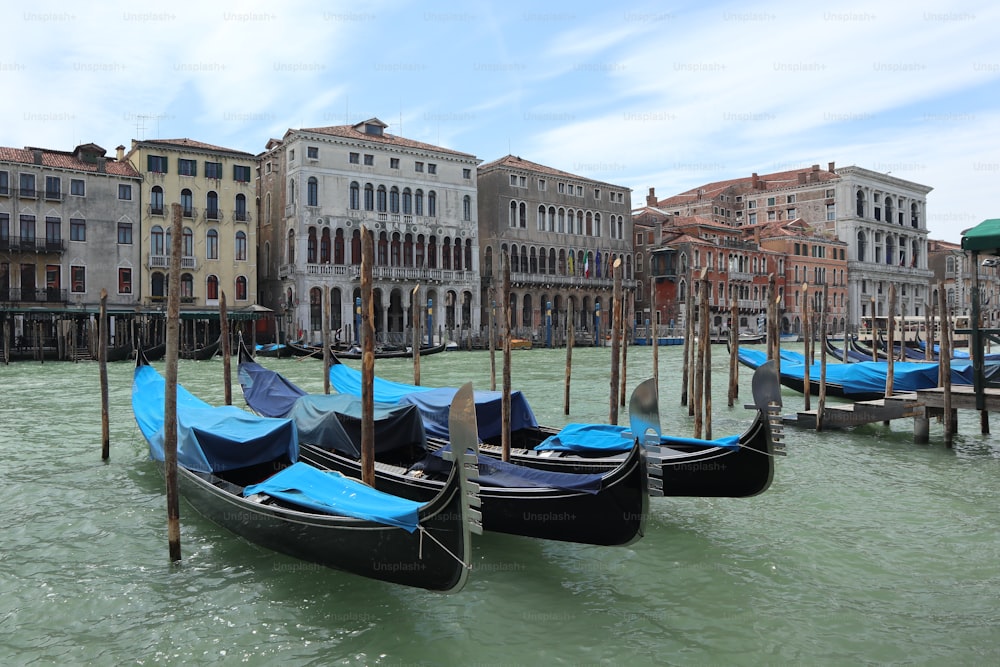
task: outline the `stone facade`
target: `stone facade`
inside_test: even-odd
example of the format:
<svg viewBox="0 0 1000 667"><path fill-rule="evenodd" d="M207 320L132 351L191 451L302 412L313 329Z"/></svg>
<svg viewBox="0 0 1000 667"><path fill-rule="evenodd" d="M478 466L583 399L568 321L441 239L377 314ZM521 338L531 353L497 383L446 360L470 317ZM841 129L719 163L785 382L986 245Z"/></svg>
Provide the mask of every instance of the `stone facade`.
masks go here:
<svg viewBox="0 0 1000 667"><path fill-rule="evenodd" d="M480 251L483 258L482 304L491 304L500 286L501 256L509 254L511 273L511 324L519 333L538 337L547 323L550 303L553 327L561 331L566 327L567 311L573 311L575 329L593 333L599 310L609 314L613 284L611 265L617 259L622 258L624 286L631 291L637 288L633 267L632 246L631 193L627 187L596 181L509 155L479 167L479 187ZM600 328L607 329L611 317L604 315Z"/></svg>
<svg viewBox="0 0 1000 667"><path fill-rule="evenodd" d="M356 339L355 300L360 297L361 226L374 236L373 293L376 335L381 342L398 344L407 341L412 323L413 289L419 286L416 304L421 326L426 330L425 306L430 305L430 322L435 331L447 330L457 339L462 331L476 330L480 326L478 212L475 174L479 160L473 155L388 134L387 125L375 118L353 125L288 130L282 139L270 141L260 157L259 191L262 209L262 302L281 314L287 336L318 339L322 329L322 304L328 298L331 328L343 339Z"/></svg>

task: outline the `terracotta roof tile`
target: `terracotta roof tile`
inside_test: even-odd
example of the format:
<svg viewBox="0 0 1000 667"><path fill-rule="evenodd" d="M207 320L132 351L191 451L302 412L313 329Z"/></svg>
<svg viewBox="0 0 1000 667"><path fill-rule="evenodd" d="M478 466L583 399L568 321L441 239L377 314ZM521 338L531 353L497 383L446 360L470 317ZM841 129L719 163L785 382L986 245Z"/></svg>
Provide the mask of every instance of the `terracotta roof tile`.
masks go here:
<svg viewBox="0 0 1000 667"><path fill-rule="evenodd" d="M97 173L99 172L98 164L77 159L72 152L30 147L22 149L7 147L0 147L0 162L8 162ZM139 174L128 161L119 162L112 158L99 156L97 160L105 160L105 173L112 175L133 178L139 178ZM41 165L35 165L35 151L41 152Z"/></svg>
<svg viewBox="0 0 1000 667"><path fill-rule="evenodd" d="M254 157L251 153L210 144L186 138L181 138L177 139L160 139L144 140L137 143L143 144L149 144L178 147L179 148L191 148L214 151L225 152L248 157Z"/></svg>
<svg viewBox="0 0 1000 667"><path fill-rule="evenodd" d="M629 190L631 188L593 179L564 171L524 159L519 156L509 154L501 158L480 165L478 171L482 174L494 169L501 168L517 169L541 173L552 176L599 184L615 188Z"/></svg>
<svg viewBox="0 0 1000 667"><path fill-rule="evenodd" d="M715 197L730 189L739 194L767 191L792 187L800 184L799 174L806 174L806 182L802 185L809 185L840 180L840 176L836 172L810 167L759 175L756 178L761 187L753 189L754 175L708 183L658 201L656 206L668 208L691 204L700 200L709 203ZM816 181L808 180L811 174L816 174Z"/></svg>
<svg viewBox="0 0 1000 667"><path fill-rule="evenodd" d="M295 131L315 133L363 141L367 141L405 148L424 150L475 159L475 155L414 140L383 132L382 134L368 134L356 128L360 126L378 119L372 119L356 125L344 125L309 128L302 128L298 130L289 130L285 137ZM385 123L378 122L381 126L385 127Z"/></svg>

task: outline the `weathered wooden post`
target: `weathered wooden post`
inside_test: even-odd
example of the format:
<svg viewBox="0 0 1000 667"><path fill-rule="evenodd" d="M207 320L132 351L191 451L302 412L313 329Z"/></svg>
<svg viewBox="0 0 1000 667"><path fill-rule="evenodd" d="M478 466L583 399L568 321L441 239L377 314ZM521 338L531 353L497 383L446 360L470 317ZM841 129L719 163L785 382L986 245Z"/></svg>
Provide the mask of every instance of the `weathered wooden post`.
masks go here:
<svg viewBox="0 0 1000 667"><path fill-rule="evenodd" d="M817 431L823 431L823 416L825 408L826 396L827 347L827 314L828 284L824 282L822 300L820 307L820 374L816 426ZM845 345L845 356L847 354Z"/></svg>
<svg viewBox="0 0 1000 667"><path fill-rule="evenodd" d="M611 367L609 425L618 425L618 393L620 354L620 342L622 311L621 307L622 297L622 262L620 256L614 260L612 271L613 280L612 323L611 331L612 341L612 352Z"/></svg>
<svg viewBox="0 0 1000 667"><path fill-rule="evenodd" d="M685 325L684 356L682 374L682 381L681 404L688 406L688 415L692 417L694 413L693 392L693 363L695 345L694 336L694 321L695 303L694 280L689 276L685 313Z"/></svg>
<svg viewBox="0 0 1000 667"><path fill-rule="evenodd" d="M803 320L805 347L804 348L804 356L805 360L803 378L804 408L808 412L811 408L811 390L810 383L811 357L810 353L812 333L811 329L810 312L810 305L808 293L809 286L808 283L803 283L802 287L803 291L803 301L804 315Z"/></svg>
<svg viewBox="0 0 1000 667"><path fill-rule="evenodd" d="M182 212L180 204L174 202L171 206L172 222L171 251L168 284L174 286L167 295L165 392L164 419L164 469L166 484L169 556L172 562L181 561L178 476L177 463L177 376L180 316L180 266L182 250Z"/></svg>
<svg viewBox="0 0 1000 667"><path fill-rule="evenodd" d="M230 340L226 298L224 290L220 291L219 307L220 327L220 333L222 349L223 365L224 401L225 405L232 405L231 358L231 344Z"/></svg>
<svg viewBox="0 0 1000 667"><path fill-rule="evenodd" d="M360 281L362 309L361 325L362 369L362 382L361 397L362 401L361 438L361 462L363 483L375 487L374 448L374 408L373 391L374 369L374 315L372 287L373 239L366 226L362 225L361 231L362 241L362 256Z"/></svg>
<svg viewBox="0 0 1000 667"><path fill-rule="evenodd" d="M321 310L322 324L322 355L324 386L324 395L330 394L331 341L331 322L332 306L330 298L331 294L331 289L328 285L323 287L321 296L322 300Z"/></svg>
<svg viewBox="0 0 1000 667"><path fill-rule="evenodd" d="M495 288L490 286L490 307L488 317L488 330L490 363L490 391L496 391L496 385L495 330L496 304Z"/></svg>
<svg viewBox="0 0 1000 667"><path fill-rule="evenodd" d="M735 298L731 298L731 312L730 317L731 321L730 332L731 345L730 349L729 370L729 381L727 397L728 398L727 405L732 409L738 396L738 363L739 341L738 312L738 300Z"/></svg>
<svg viewBox="0 0 1000 667"><path fill-rule="evenodd" d="M412 350L414 381L414 385L420 386L420 345L421 337L420 330L419 293L420 286L419 283L413 287L411 294L412 346Z"/></svg>
<svg viewBox="0 0 1000 667"><path fill-rule="evenodd" d="M652 331L651 335L653 348L652 352L654 384L656 388L657 400L659 392L658 349L659 314L656 297L655 278L650 278L650 290Z"/></svg>
<svg viewBox="0 0 1000 667"><path fill-rule="evenodd" d="M564 415L570 415L570 394L571 378L572 356L573 347L575 342L575 332L573 324L574 315L572 305L569 305L567 314L566 351L565 379L564 398Z"/></svg>
<svg viewBox="0 0 1000 667"><path fill-rule="evenodd" d="M627 364L629 341L628 331L631 329L629 324L632 320L631 293L623 299L622 307L623 313L621 319L622 332L621 353L621 360L619 403L619 407L623 408L626 404Z"/></svg>
<svg viewBox="0 0 1000 667"><path fill-rule="evenodd" d="M100 341L99 353L98 357L99 361L100 386L102 410L102 460L108 460L110 455L109 405L109 396L107 362L108 334L106 323L107 313L107 300L108 294L106 289L102 288L100 294L100 303L99 316L101 324L99 337Z"/></svg>
<svg viewBox="0 0 1000 667"><path fill-rule="evenodd" d="M946 446L951 448L953 443L953 434L956 429L952 409L950 357L951 359L951 343L950 320L948 316L947 298L943 281L939 281L938 286L938 296L941 326L939 353L939 368L943 393L943 416Z"/></svg>
<svg viewBox="0 0 1000 667"><path fill-rule="evenodd" d="M510 294L511 284L509 256L506 251L502 255L502 279L501 296L503 303L502 373L501 434L502 460L508 463L510 458L511 440L510 426L511 412L511 330L512 315L510 304Z"/></svg>
<svg viewBox="0 0 1000 667"><path fill-rule="evenodd" d="M711 284L707 279L707 267L702 282L702 305L704 316L704 322L701 329L705 334L702 351L703 361L702 359L703 375L701 403L704 415L703 419L705 438L712 439L712 387L711 376L712 372L711 355L710 313L709 306L710 296L712 291Z"/></svg>
<svg viewBox="0 0 1000 667"><path fill-rule="evenodd" d="M696 293L698 297L698 324L697 349L694 361L694 386L693 390L694 426L694 438L701 438L702 434L704 413L703 412L704 386L705 375L704 368L704 348L709 342L709 330L707 306L707 298L705 290L707 267L701 273Z"/></svg>
<svg viewBox="0 0 1000 667"><path fill-rule="evenodd" d="M896 296L895 283L891 282L889 286L888 302L888 328L887 371L885 391L885 395L888 399L894 392L894 375L895 353L895 320ZM883 422L887 426L890 422L887 420Z"/></svg>

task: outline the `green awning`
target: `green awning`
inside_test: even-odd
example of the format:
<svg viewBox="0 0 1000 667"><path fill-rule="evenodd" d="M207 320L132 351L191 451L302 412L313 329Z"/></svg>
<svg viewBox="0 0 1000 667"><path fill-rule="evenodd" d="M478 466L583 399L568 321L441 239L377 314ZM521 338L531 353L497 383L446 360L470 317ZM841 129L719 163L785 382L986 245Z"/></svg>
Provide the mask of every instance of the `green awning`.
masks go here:
<svg viewBox="0 0 1000 667"><path fill-rule="evenodd" d="M976 226L962 233L961 246L963 250L982 252L1000 255L1000 218L985 220Z"/></svg>

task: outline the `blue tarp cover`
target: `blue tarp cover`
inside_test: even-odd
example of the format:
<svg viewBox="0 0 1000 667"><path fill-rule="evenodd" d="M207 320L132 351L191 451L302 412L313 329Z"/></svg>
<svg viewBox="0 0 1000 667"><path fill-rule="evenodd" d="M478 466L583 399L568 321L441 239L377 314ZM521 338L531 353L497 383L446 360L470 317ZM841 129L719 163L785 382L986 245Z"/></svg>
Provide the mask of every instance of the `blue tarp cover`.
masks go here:
<svg viewBox="0 0 1000 667"><path fill-rule="evenodd" d="M245 496L262 493L311 510L334 515L348 516L402 528L412 533L417 528L421 503L404 499L381 492L333 471L323 471L302 462L298 462L260 483L246 487L243 492Z"/></svg>
<svg viewBox="0 0 1000 667"><path fill-rule="evenodd" d="M888 361L826 364L826 382L843 386L845 394L885 393ZM894 392L914 391L938 386L938 363L900 362L894 363ZM952 363L952 382L956 384L971 384L971 364ZM781 377L803 381L805 367L804 363L781 363ZM739 350L740 358L749 366L755 368L766 361L766 353L754 350ZM821 370L819 362L814 362L810 368L810 381L818 384Z"/></svg>
<svg viewBox="0 0 1000 667"><path fill-rule="evenodd" d="M625 437L629 429L623 426L579 423L569 423L555 435L552 435L534 448L539 451L573 451L582 452L587 451L618 452L631 450L633 443L631 436ZM691 438L664 436L660 439L660 444L667 447L685 445L735 448L739 448L739 435L734 435L714 440L706 440Z"/></svg>
<svg viewBox="0 0 1000 667"><path fill-rule="evenodd" d="M272 419L253 415L233 406L212 407L177 385L177 450L178 464L190 470L207 473L221 472L276 460L286 456L291 462L298 459L298 441L294 423L285 419ZM152 366L139 366L135 370L132 397L133 409L138 426L149 443L151 456L156 460L163 461L165 380Z"/></svg>
<svg viewBox="0 0 1000 667"><path fill-rule="evenodd" d="M552 488L596 494L601 490L603 483L603 474L583 474L552 472L530 468L506 462L479 454L478 459L478 477L474 479L484 487L519 488ZM440 454L451 449L449 445L437 451L414 468L446 473L452 464L443 460Z"/></svg>
<svg viewBox="0 0 1000 667"><path fill-rule="evenodd" d="M375 402L388 403L399 403L416 405L421 414L427 434L432 437L449 438L448 423L449 408L457 388L433 388L402 384L375 378L373 394ZM479 438L483 440L500 436L501 431L502 392L474 391ZM342 364L334 364L330 371L331 382L338 392L361 396L361 372ZM537 421L526 399L520 391L513 391L511 395L511 430L538 426Z"/></svg>
<svg viewBox="0 0 1000 667"><path fill-rule="evenodd" d="M361 400L356 396L345 394L309 394L279 374L256 363L243 361L239 364L238 375L248 405L256 412L263 415L286 417L295 421L301 442L339 451L360 459L361 423ZM426 436L420 413L415 406L374 403L375 455L405 447L421 451L425 449Z"/></svg>

